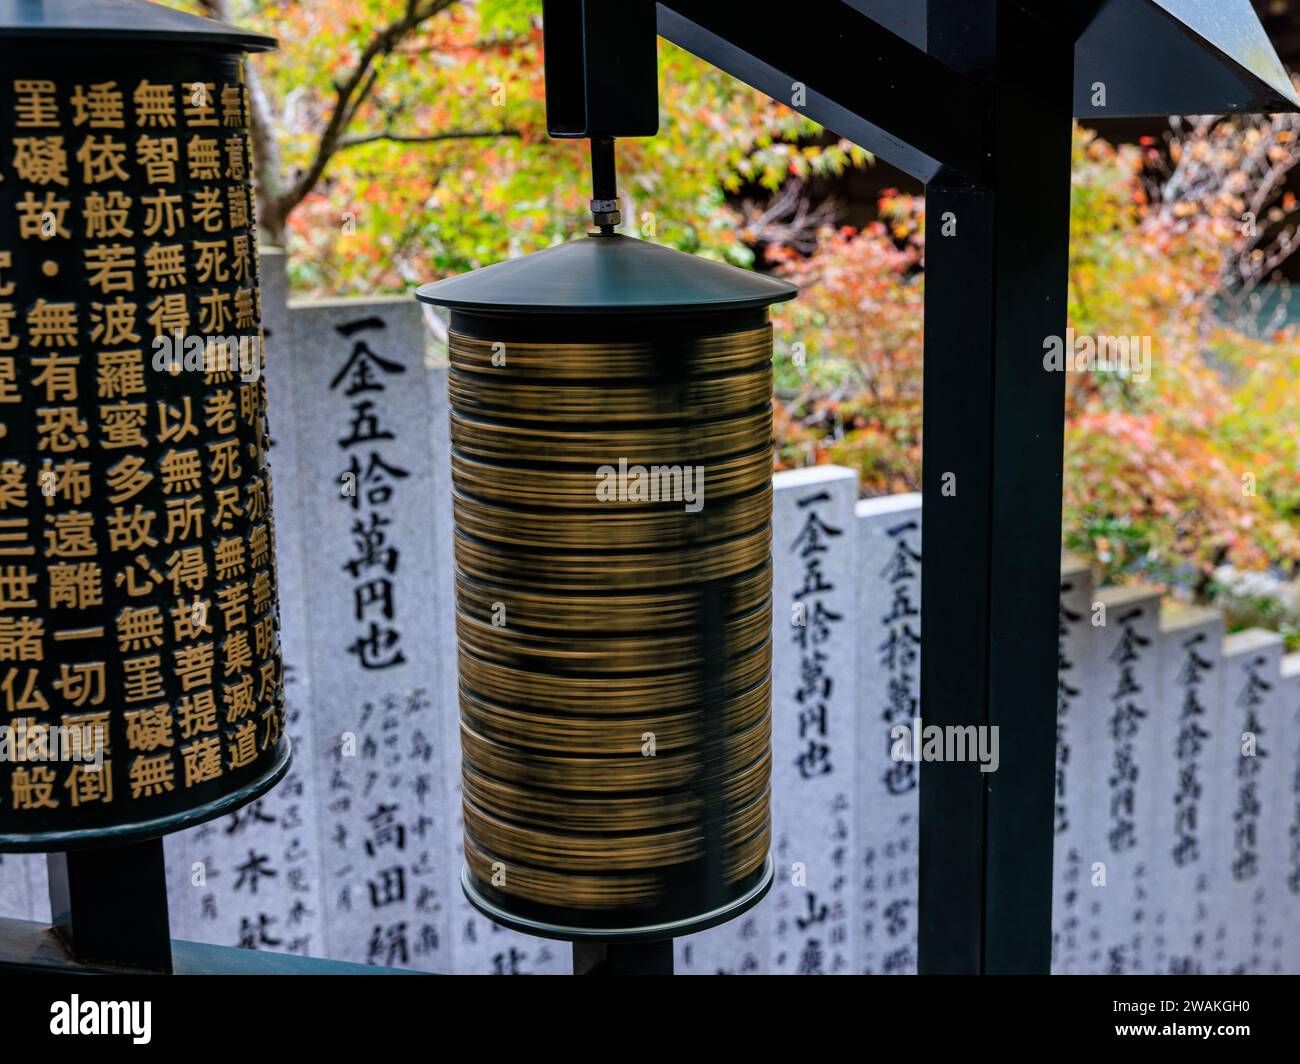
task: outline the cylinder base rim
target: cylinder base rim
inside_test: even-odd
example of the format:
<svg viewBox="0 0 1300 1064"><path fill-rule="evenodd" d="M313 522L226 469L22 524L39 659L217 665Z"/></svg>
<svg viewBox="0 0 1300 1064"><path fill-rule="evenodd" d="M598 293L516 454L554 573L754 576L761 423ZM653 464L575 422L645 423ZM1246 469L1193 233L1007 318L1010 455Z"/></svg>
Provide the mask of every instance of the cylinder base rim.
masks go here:
<svg viewBox="0 0 1300 1064"><path fill-rule="evenodd" d="M193 809L135 823L94 828L24 834L0 834L0 853L55 852L100 846L112 846L142 841L171 833L215 819L262 796L284 777L292 761L292 743L285 734L280 752L267 773L251 783L218 799Z"/></svg>
<svg viewBox="0 0 1300 1064"><path fill-rule="evenodd" d="M709 929L743 914L765 897L774 881L774 865L770 853L766 858L760 880L742 895L723 906L700 915L664 923L620 928L592 928L555 924L526 918L507 912L482 896L474 885L468 865L463 866L461 878L462 889L468 901L481 913L497 923L512 930L545 938L569 941L648 941L674 938Z"/></svg>

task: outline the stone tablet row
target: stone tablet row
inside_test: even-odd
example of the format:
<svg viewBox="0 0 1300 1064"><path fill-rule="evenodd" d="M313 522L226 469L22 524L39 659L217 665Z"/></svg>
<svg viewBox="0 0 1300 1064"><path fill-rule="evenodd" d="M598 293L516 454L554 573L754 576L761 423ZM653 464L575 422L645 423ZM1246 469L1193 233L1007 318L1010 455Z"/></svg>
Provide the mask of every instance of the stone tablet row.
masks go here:
<svg viewBox="0 0 1300 1064"><path fill-rule="evenodd" d="M286 304L283 257L271 252L261 261L282 640L295 767L266 798L225 818L167 838L172 927L177 938L440 972L555 975L571 970L570 947L500 929L469 907L460 889L460 785L454 645L446 372L427 366L420 306L407 298ZM1063 972L1300 971L1300 657L1284 657L1280 638L1257 630L1224 637L1222 620L1210 610L1164 610L1156 592L1140 588L1094 590L1086 566L1066 560L1061 583L1053 970ZM923 760L955 751L930 745L919 716L921 508L917 494L860 501L854 471L820 466L774 477L773 786L774 888L749 914L675 944L679 973L906 974L916 971L918 790ZM0 915L48 920L43 856L0 857ZM996 745L976 741L962 755L996 763Z"/></svg>
<svg viewBox="0 0 1300 1064"><path fill-rule="evenodd" d="M1212 610L1161 602L1156 591L1139 587L1094 589L1085 565L1066 560L1061 585L1053 968L1054 973L1129 974L1296 973L1300 961L1300 655L1284 656L1281 636L1255 629L1224 635L1223 619Z"/></svg>

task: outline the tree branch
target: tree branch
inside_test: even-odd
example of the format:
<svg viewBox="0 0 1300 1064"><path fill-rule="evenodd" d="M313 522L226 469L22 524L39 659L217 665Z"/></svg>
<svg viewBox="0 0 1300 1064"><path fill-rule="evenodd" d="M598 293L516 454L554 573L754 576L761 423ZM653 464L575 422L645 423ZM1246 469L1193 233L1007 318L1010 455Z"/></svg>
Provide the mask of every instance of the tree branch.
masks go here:
<svg viewBox="0 0 1300 1064"><path fill-rule="evenodd" d="M424 135L399 133L384 131L342 139L338 142L337 149L342 150L380 141L407 144L424 144L455 140L506 137L517 138L521 136L521 130L510 128L498 129L472 130L456 130Z"/></svg>
<svg viewBox="0 0 1300 1064"><path fill-rule="evenodd" d="M351 74L335 87L336 102L325 128L320 137L312 161L290 188L279 197L277 206L285 216L312 191L340 144L344 130L372 91L376 76L372 69L377 60L389 53L424 21L450 7L457 0L407 0L404 16L377 30L363 49Z"/></svg>

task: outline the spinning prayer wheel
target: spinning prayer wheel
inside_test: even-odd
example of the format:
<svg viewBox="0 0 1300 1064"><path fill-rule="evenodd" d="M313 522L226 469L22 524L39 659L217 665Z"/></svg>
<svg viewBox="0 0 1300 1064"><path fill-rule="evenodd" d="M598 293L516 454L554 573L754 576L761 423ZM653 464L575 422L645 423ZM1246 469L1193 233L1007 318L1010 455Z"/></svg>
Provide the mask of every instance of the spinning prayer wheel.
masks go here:
<svg viewBox="0 0 1300 1064"><path fill-rule="evenodd" d="M613 233L613 204L604 200L599 230L586 238L418 289L420 300L450 309L449 370L465 844L464 889L473 905L504 925L556 938L666 938L711 926L748 909L770 886L771 436L771 328L766 307L796 294L787 283Z"/></svg>
<svg viewBox="0 0 1300 1064"><path fill-rule="evenodd" d="M285 773L290 755L284 725L253 195L250 172L249 106L240 53L273 47L272 39L136 0L8 3L0 3L0 616L0 850L57 850L146 839L219 815L260 795Z"/></svg>

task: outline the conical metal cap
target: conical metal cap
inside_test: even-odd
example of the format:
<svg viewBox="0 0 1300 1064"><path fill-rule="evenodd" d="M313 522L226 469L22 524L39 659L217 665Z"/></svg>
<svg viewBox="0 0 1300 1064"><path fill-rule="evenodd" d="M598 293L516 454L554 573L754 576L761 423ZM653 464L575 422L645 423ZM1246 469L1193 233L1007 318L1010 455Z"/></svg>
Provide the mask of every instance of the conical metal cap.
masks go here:
<svg viewBox="0 0 1300 1064"><path fill-rule="evenodd" d="M791 283L677 251L649 242L620 235L588 237L420 287L415 294L420 301L456 310L521 314L700 312L758 308L793 298L799 289Z"/></svg>
<svg viewBox="0 0 1300 1064"><path fill-rule="evenodd" d="M264 51L274 49L277 43L274 38L141 0L0 0L0 41L29 40L33 41L50 40L69 41L79 39L114 42L163 42L175 45L194 44L246 51Z"/></svg>

